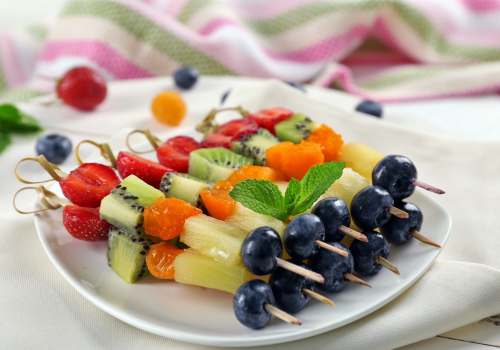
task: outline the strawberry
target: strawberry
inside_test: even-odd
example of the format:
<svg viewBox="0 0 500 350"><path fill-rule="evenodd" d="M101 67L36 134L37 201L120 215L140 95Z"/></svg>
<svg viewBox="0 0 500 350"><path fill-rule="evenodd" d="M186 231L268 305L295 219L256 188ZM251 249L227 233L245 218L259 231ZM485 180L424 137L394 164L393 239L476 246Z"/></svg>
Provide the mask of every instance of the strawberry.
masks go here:
<svg viewBox="0 0 500 350"><path fill-rule="evenodd" d="M99 212L99 208L89 208L77 206L78 205L69 204L64 207L63 212L63 224L66 229L73 237L81 240L90 241L106 240L108 237L108 232L110 225L104 220L100 219Z"/></svg>
<svg viewBox="0 0 500 350"><path fill-rule="evenodd" d="M70 172L67 176L59 181L63 194L73 203L80 206L94 208L99 206L102 199L112 191L120 182L119 178L111 167L102 164L94 163L84 163L74 170Z"/></svg>
<svg viewBox="0 0 500 350"><path fill-rule="evenodd" d="M117 169L121 177L124 178L132 174L138 177L155 188L159 188L161 180L164 174L168 172L172 172L173 170L163 165L128 152L120 151L116 159Z"/></svg>
<svg viewBox="0 0 500 350"><path fill-rule="evenodd" d="M205 148L218 147L222 147L230 149L231 147L232 137L215 133L211 134L209 134L201 143L201 147Z"/></svg>
<svg viewBox="0 0 500 350"><path fill-rule="evenodd" d="M254 121L258 126L266 129L275 135L275 125L280 122L285 120L292 116L293 112L289 109L278 107L273 108L265 109L258 112L249 116L248 118Z"/></svg>
<svg viewBox="0 0 500 350"><path fill-rule="evenodd" d="M191 152L199 148L200 148L200 143L191 137L185 136L176 136L165 141L156 151L159 162L163 165L171 168L179 172L188 172L189 156Z"/></svg>
<svg viewBox="0 0 500 350"><path fill-rule="evenodd" d="M221 125L217 128L215 133L220 135L229 136L234 140L239 140L243 136L250 134L253 134L257 132L259 127L257 123L253 119L247 118L238 119L232 120Z"/></svg>

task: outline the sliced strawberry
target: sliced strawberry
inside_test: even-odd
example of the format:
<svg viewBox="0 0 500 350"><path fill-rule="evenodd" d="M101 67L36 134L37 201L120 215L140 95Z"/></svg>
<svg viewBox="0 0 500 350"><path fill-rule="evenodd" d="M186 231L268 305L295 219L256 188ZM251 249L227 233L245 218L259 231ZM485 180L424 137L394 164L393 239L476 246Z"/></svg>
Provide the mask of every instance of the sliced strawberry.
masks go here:
<svg viewBox="0 0 500 350"><path fill-rule="evenodd" d="M172 172L173 170L163 165L128 152L120 151L116 159L117 169L121 177L125 178L130 175L134 175L138 177L155 188L159 188L161 180L164 174L168 172Z"/></svg>
<svg viewBox="0 0 500 350"><path fill-rule="evenodd" d="M231 146L232 138L233 137L215 133L213 134L209 134L201 143L201 147L205 148L220 147L228 148L228 150Z"/></svg>
<svg viewBox="0 0 500 350"><path fill-rule="evenodd" d="M259 127L257 123L253 120L249 118L238 119L232 120L221 125L217 128L215 133L221 135L228 136L232 137L232 140L239 140L243 135L253 134L257 132Z"/></svg>
<svg viewBox="0 0 500 350"><path fill-rule="evenodd" d="M119 178L111 167L102 164L94 163L85 163L69 173L69 175L64 178L59 182L64 195L73 203L80 206L94 208L99 206L102 199L112 191L120 182Z"/></svg>
<svg viewBox="0 0 500 350"><path fill-rule="evenodd" d="M278 107L273 108L265 109L258 112L249 116L248 118L251 119L258 124L258 126L266 129L275 135L275 125L280 122L285 120L292 116L293 112L289 109Z"/></svg>
<svg viewBox="0 0 500 350"><path fill-rule="evenodd" d="M191 152L199 148L200 148L200 143L191 137L185 136L176 136L165 141L156 151L159 162L163 165L171 168L179 172L188 172L189 156Z"/></svg>
<svg viewBox="0 0 500 350"><path fill-rule="evenodd" d="M106 240L108 237L108 232L110 225L104 220L100 219L99 212L99 208L89 208L77 206L78 205L69 204L64 207L63 212L63 224L67 231L74 237L81 240L90 241Z"/></svg>

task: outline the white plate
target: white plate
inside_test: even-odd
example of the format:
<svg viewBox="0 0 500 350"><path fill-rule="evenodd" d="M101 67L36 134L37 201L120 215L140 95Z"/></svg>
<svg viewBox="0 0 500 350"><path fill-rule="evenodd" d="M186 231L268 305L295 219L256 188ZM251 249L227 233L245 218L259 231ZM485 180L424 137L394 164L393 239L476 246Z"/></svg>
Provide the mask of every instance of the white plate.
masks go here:
<svg viewBox="0 0 500 350"><path fill-rule="evenodd" d="M128 324L155 334L192 343L221 346L253 346L287 342L312 336L343 326L377 310L398 296L419 279L429 268L441 251L414 240L402 248L394 247L389 258L400 268L401 275L397 276L386 270L381 271L378 275L368 279L373 288L351 285L342 293L331 295L338 306L332 308L313 301L298 316L303 322L302 326L292 326L275 320L265 329L257 331L247 329L238 323L233 314L231 296L220 292L162 281L147 277L132 285L122 282L106 264L106 243L89 243L76 240L67 234L61 222L61 209L35 216L35 226L43 247L53 264L75 289L99 308ZM417 191L411 200L423 209L425 220L422 231L444 246L450 231L451 219L443 208L427 195ZM53 189L60 193L55 185ZM183 132L177 129L176 134Z"/></svg>

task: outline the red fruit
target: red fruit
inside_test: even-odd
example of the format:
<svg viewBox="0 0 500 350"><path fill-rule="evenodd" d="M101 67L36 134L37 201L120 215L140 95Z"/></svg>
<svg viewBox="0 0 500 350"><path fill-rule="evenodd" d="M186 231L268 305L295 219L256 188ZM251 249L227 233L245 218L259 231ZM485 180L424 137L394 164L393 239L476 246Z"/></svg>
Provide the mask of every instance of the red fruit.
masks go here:
<svg viewBox="0 0 500 350"><path fill-rule="evenodd" d="M249 118L243 118L241 119L232 120L221 125L217 128L215 133L220 135L229 136L234 140L239 140L243 135L253 134L257 132L259 127L255 121Z"/></svg>
<svg viewBox="0 0 500 350"><path fill-rule="evenodd" d="M128 152L120 151L116 160L118 172L123 179L130 175L135 175L150 185L156 188L159 188L161 180L164 174L168 172L172 172L173 170L153 161L144 158Z"/></svg>
<svg viewBox="0 0 500 350"><path fill-rule="evenodd" d="M99 206L102 199L107 195L121 182L112 168L103 164L93 163L86 163L81 165L64 178L59 181L63 194L73 203L80 206L85 207L95 208Z"/></svg>
<svg viewBox="0 0 500 350"><path fill-rule="evenodd" d="M280 122L285 120L292 116L293 112L289 109L278 107L274 107L276 108L271 108L262 110L256 113L251 115L248 117L257 123L259 127L264 128L271 132L271 133L275 134L275 125Z"/></svg>
<svg viewBox="0 0 500 350"><path fill-rule="evenodd" d="M74 237L81 240L90 241L106 240L108 237L108 232L110 225L104 220L100 219L99 212L99 208L87 208L69 204L64 207L63 212L63 223L67 231Z"/></svg>
<svg viewBox="0 0 500 350"><path fill-rule="evenodd" d="M214 133L215 134L209 134L201 143L201 147L206 148L218 147L231 148L232 137Z"/></svg>
<svg viewBox="0 0 500 350"><path fill-rule="evenodd" d="M107 88L105 79L96 71L88 67L83 66L74 68L65 73L63 77L59 81L56 87L56 91L59 98L66 104L78 109L85 111L91 111L105 100L107 93Z"/></svg>
<svg viewBox="0 0 500 350"><path fill-rule="evenodd" d="M171 168L179 172L188 172L189 156L191 152L199 148L200 148L200 143L191 137L185 136L176 136L165 141L156 151L159 162L163 165Z"/></svg>

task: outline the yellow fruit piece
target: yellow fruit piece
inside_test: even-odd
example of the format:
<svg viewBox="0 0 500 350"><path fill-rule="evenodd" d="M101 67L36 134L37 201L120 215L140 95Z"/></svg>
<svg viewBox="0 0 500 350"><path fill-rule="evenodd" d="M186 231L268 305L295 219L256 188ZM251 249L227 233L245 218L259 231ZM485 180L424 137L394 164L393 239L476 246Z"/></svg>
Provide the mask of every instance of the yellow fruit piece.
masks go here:
<svg viewBox="0 0 500 350"><path fill-rule="evenodd" d="M327 191L323 194L321 198L330 197L337 197L343 200L350 207L351 202L354 195L364 188L370 185L369 181L364 177L359 174L350 168L344 168L342 175L339 179L335 181Z"/></svg>
<svg viewBox="0 0 500 350"><path fill-rule="evenodd" d="M228 223L241 229L245 232L248 233L259 227L268 226L276 230L283 240L283 236L285 228L285 224L281 221L275 218L270 216L257 213L237 202L235 209L233 213L230 217L225 220Z"/></svg>
<svg viewBox="0 0 500 350"><path fill-rule="evenodd" d="M153 115L160 123L165 124L171 126L175 126L179 125L186 115L187 109L186 105L181 95L175 92L171 91L165 91L155 96L151 104L151 110Z"/></svg>
<svg viewBox="0 0 500 350"><path fill-rule="evenodd" d="M176 257L174 265L175 275L175 282L198 286L222 291L234 294L234 293L241 285L249 280L257 277L253 275L242 265L228 265L218 262L191 249L189 249Z"/></svg>
<svg viewBox="0 0 500 350"><path fill-rule="evenodd" d="M347 167L351 168L366 178L371 184L372 171L375 166L383 157L381 153L374 149L366 145L358 143L349 143L343 145L340 156L339 160L345 162Z"/></svg>
<svg viewBox="0 0 500 350"><path fill-rule="evenodd" d="M202 214L188 218L184 225L184 230L180 237L180 241L187 245L201 254L209 257L224 264L231 265L235 265L242 264L240 253L242 243L247 234L244 230L217 219Z"/></svg>

